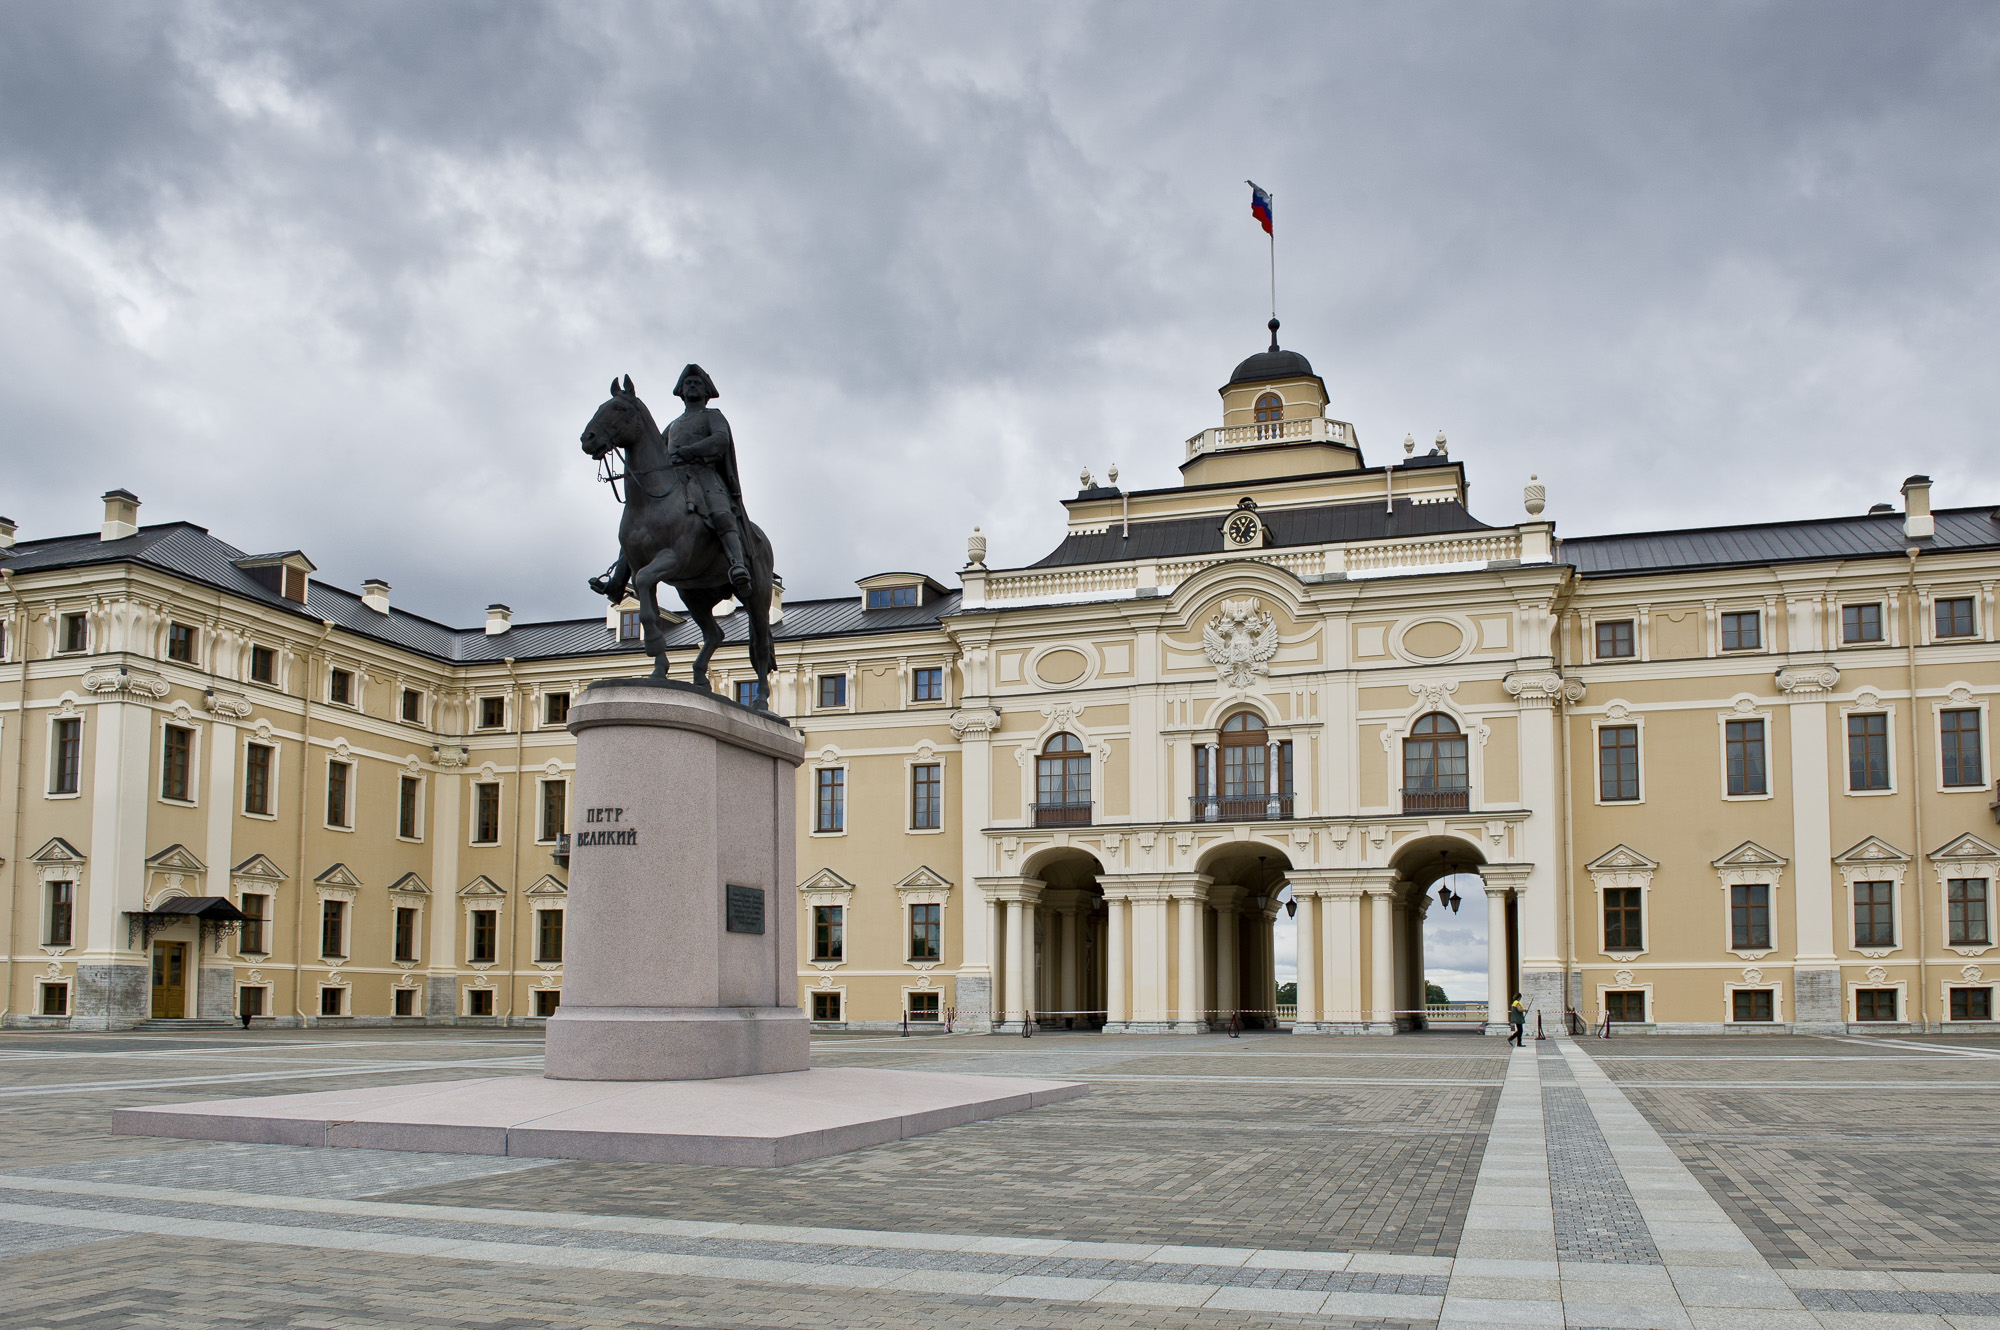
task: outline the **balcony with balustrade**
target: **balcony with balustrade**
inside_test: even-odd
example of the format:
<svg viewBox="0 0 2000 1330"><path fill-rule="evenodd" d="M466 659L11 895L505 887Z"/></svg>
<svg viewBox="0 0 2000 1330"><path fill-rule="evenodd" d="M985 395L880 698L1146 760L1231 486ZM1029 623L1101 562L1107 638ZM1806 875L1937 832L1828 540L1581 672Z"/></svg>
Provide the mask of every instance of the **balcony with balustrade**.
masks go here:
<svg viewBox="0 0 2000 1330"><path fill-rule="evenodd" d="M1198 794L1190 797L1190 820L1198 822L1244 822L1289 820L1293 818L1294 795L1288 792L1280 794L1258 794L1210 797Z"/></svg>

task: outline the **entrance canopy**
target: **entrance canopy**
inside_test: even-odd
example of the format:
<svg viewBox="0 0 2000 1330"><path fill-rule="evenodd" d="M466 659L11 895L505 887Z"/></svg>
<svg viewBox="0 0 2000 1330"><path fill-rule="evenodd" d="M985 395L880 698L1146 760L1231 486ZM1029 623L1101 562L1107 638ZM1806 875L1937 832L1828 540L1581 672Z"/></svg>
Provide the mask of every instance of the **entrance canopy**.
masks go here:
<svg viewBox="0 0 2000 1330"><path fill-rule="evenodd" d="M156 932L191 918L204 933L213 930L219 933L233 930L246 919L245 915L225 897L197 897L179 896L158 902L151 911L126 911L130 936L127 945L144 946Z"/></svg>

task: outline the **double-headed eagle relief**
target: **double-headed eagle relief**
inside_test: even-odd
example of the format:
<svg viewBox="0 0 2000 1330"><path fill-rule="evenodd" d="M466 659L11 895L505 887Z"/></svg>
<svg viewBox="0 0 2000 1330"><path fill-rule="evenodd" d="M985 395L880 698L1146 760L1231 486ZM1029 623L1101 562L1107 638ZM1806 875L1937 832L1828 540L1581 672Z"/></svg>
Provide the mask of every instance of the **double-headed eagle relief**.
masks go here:
<svg viewBox="0 0 2000 1330"><path fill-rule="evenodd" d="M1203 627L1203 647L1206 658L1215 666L1220 683L1231 689L1245 689L1252 686L1259 677L1268 675L1270 661L1278 651L1278 630L1272 615L1262 610L1260 600L1254 598L1240 601L1226 601Z"/></svg>

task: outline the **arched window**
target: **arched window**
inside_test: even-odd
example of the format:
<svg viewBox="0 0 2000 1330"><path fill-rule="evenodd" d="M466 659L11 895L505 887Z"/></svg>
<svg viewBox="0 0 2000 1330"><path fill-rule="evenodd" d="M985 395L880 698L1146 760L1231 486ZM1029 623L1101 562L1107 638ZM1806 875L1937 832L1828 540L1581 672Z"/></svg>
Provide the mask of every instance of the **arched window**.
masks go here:
<svg viewBox="0 0 2000 1330"><path fill-rule="evenodd" d="M1090 821L1091 789L1090 759L1083 743L1077 736L1064 732L1050 737L1037 761L1037 795L1035 807L1035 825L1088 825Z"/></svg>
<svg viewBox="0 0 2000 1330"><path fill-rule="evenodd" d="M1196 816L1202 820L1264 820L1289 816L1293 789L1292 748L1290 741L1274 741L1260 715L1244 710L1228 717L1220 728L1213 754L1205 746L1195 749Z"/></svg>
<svg viewBox="0 0 2000 1330"><path fill-rule="evenodd" d="M1469 765L1466 739L1454 720L1446 714L1431 712L1417 719L1404 743L1403 811L1409 812L1457 811L1469 807Z"/></svg>
<svg viewBox="0 0 2000 1330"><path fill-rule="evenodd" d="M1257 423L1257 435L1258 439L1275 438L1280 434L1276 424L1283 419L1284 403L1279 394L1268 392L1261 395L1254 404L1254 418Z"/></svg>

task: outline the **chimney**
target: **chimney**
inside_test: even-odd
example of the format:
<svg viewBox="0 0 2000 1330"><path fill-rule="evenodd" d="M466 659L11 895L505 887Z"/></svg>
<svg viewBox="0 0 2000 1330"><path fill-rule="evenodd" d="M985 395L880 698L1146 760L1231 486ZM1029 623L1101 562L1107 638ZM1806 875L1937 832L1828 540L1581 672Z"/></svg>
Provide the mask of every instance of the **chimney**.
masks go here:
<svg viewBox="0 0 2000 1330"><path fill-rule="evenodd" d="M371 578L363 581L363 602L370 609L385 615L389 613L390 607L389 594L391 590L390 584L380 579Z"/></svg>
<svg viewBox="0 0 2000 1330"><path fill-rule="evenodd" d="M17 527L12 518L0 517L0 549L8 549L14 547Z"/></svg>
<svg viewBox="0 0 2000 1330"><path fill-rule="evenodd" d="M1926 538L1934 536L1934 521L1931 509L1930 491L1931 481L1927 475L1913 475L1906 479L1901 489L1905 502L1905 515L1904 530L1907 538Z"/></svg>
<svg viewBox="0 0 2000 1330"><path fill-rule="evenodd" d="M511 627L511 609L507 605L495 603L487 606L487 619L485 631L488 636L496 636L508 632Z"/></svg>
<svg viewBox="0 0 2000 1330"><path fill-rule="evenodd" d="M102 496L105 506L104 518L101 530L101 539L108 542L136 535L138 528L136 520L140 501L137 496L124 489L113 489Z"/></svg>

